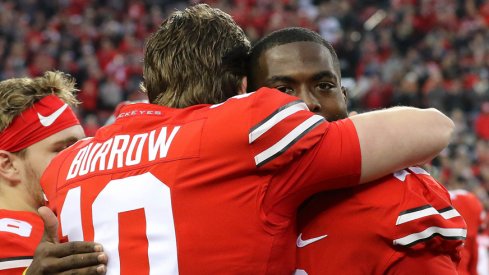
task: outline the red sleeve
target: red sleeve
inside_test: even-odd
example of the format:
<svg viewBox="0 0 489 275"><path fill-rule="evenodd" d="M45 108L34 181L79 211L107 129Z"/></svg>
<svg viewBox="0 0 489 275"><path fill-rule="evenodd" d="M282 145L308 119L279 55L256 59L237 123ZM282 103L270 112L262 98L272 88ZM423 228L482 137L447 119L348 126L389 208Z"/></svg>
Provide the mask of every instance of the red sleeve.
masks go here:
<svg viewBox="0 0 489 275"><path fill-rule="evenodd" d="M361 171L361 158L360 147L357 135L355 129L351 120L347 119L328 124L328 129L323 129L324 133L316 145L298 158L285 169L280 172L272 181L268 189L266 196L265 210L272 211L281 216L287 216L287 213L295 213L295 209L306 199L312 195L321 191L358 185Z"/></svg>
<svg viewBox="0 0 489 275"><path fill-rule="evenodd" d="M330 123L324 135L315 148L305 154L301 161L295 163L294 168L302 174L301 178L297 178L297 182L310 188L315 193L323 190L350 187L359 183L361 171L361 156L360 145L355 127L350 119L345 119Z"/></svg>
<svg viewBox="0 0 489 275"><path fill-rule="evenodd" d="M22 274L25 268L30 265L36 248L41 240L44 230L43 222L39 216L34 213L16 211L0 210L0 275L11 274Z"/></svg>
<svg viewBox="0 0 489 275"><path fill-rule="evenodd" d="M419 167L410 167L394 174L395 178L405 185L404 198L400 205L393 238L393 245L407 253L412 253L418 251L430 251L433 253L442 253L451 257L455 263L460 260L460 252L467 235L467 226L461 215L452 205L448 191L427 172L423 169Z"/></svg>
<svg viewBox="0 0 489 275"><path fill-rule="evenodd" d="M391 265L388 270L386 270L385 274L407 275L418 274L433 274L454 275L458 274L455 263L451 259L448 255L444 255L433 253L429 251L420 251L401 258L399 261Z"/></svg>
<svg viewBox="0 0 489 275"><path fill-rule="evenodd" d="M267 189L264 201L264 210L274 212L282 216L287 216L295 210L302 201L313 194L324 190L351 186L358 184L361 171L361 157L359 141L354 125L350 118L331 123L327 122L320 116L308 111L304 103L296 98L271 89L261 89L256 92L251 110L252 114L252 120L249 139L256 165L259 169L273 173L273 178Z"/></svg>
<svg viewBox="0 0 489 275"><path fill-rule="evenodd" d="M313 193L324 190L349 186L358 184L361 171L361 157L359 141L353 122L349 119L342 120L330 123L320 116L308 111L304 103L296 98L271 89L263 88L256 93L261 92L260 96L255 96L254 104L251 111L253 114L250 132L250 145L255 157L255 162L262 170L272 170L276 173L281 173L283 177L276 177L276 181L282 186L284 178L294 177L290 191L295 192L303 188L314 189ZM270 105L275 107L272 112Z"/></svg>
<svg viewBox="0 0 489 275"><path fill-rule="evenodd" d="M328 123L320 116L310 112L305 103L299 99L272 89L266 88L262 88L252 95L250 107L246 110L250 115L249 142L254 160L256 166L263 170L279 170L289 165L308 150L316 145L321 139L327 128Z"/></svg>

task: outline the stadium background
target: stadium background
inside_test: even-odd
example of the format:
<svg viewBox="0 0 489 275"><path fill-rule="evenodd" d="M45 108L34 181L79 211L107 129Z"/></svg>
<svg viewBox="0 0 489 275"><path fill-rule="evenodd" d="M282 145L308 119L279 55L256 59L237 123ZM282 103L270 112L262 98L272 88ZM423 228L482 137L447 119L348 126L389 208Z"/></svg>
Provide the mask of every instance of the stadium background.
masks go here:
<svg viewBox="0 0 489 275"><path fill-rule="evenodd" d="M212 1L124 0L85 1L77 0L0 0L0 80L15 77L41 75L44 71L57 69L69 73L77 79L80 99L83 103L77 111L89 136L109 118L117 104L122 101L144 99L145 95L140 92L142 52L145 37L156 28L169 12L196 2L206 2L231 14L253 42L270 32L287 26L300 26L314 29L334 45L340 58L344 85L350 88L350 109L361 111L399 105L409 105L421 107L435 107L451 117L456 125L456 133L450 146L434 160L432 174L449 188L464 188L477 194L489 210L489 1L475 0L394 0L387 1L333 0L216 0Z"/></svg>

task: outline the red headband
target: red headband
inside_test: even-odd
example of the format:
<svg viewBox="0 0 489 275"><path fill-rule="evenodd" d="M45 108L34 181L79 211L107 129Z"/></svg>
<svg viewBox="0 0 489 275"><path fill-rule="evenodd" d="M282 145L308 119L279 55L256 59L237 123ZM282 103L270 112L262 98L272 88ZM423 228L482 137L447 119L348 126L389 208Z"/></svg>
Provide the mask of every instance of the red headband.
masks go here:
<svg viewBox="0 0 489 275"><path fill-rule="evenodd" d="M0 150L5 150L11 152L17 152L60 131L72 126L81 124L80 123L73 111L68 105L55 95L49 95L37 102L31 107L25 110L13 120L11 124L0 133Z"/></svg>

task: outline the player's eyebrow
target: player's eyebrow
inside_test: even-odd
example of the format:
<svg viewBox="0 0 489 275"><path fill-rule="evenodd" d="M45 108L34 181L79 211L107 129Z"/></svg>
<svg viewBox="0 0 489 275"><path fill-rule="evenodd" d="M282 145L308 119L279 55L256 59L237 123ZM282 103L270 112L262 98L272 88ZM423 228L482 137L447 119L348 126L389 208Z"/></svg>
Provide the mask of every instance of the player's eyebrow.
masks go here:
<svg viewBox="0 0 489 275"><path fill-rule="evenodd" d="M277 76L273 76L266 79L265 84L271 84L277 82L283 82L292 83L296 81L291 77L278 75Z"/></svg>
<svg viewBox="0 0 489 275"><path fill-rule="evenodd" d="M313 76L312 79L315 81L317 81L324 78L331 79L338 81L338 76L332 72L330 71L321 71Z"/></svg>
<svg viewBox="0 0 489 275"><path fill-rule="evenodd" d="M78 141L79 140L80 140L79 138L72 136L74 137L68 137L64 139L58 141L54 143L55 146L60 145L68 144L72 144Z"/></svg>

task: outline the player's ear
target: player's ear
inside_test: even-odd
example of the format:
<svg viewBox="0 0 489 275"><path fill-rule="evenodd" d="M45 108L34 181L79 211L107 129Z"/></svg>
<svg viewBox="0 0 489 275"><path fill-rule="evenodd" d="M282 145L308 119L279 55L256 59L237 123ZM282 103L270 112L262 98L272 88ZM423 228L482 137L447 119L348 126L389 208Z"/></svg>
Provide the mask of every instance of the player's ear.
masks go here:
<svg viewBox="0 0 489 275"><path fill-rule="evenodd" d="M238 94L245 94L247 90L247 78L246 76L242 78L242 82L240 90L239 89Z"/></svg>
<svg viewBox="0 0 489 275"><path fill-rule="evenodd" d="M20 175L19 171L16 166L16 165L20 162L16 161L16 156L13 154L9 152L4 150L0 150L0 177L1 177L13 184L20 182Z"/></svg>

